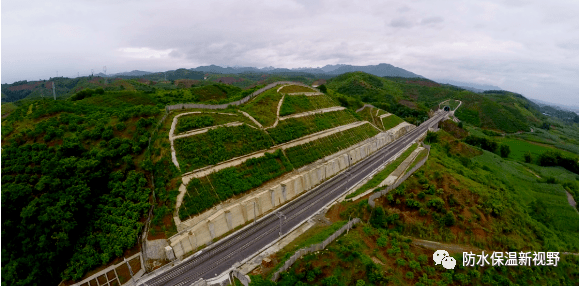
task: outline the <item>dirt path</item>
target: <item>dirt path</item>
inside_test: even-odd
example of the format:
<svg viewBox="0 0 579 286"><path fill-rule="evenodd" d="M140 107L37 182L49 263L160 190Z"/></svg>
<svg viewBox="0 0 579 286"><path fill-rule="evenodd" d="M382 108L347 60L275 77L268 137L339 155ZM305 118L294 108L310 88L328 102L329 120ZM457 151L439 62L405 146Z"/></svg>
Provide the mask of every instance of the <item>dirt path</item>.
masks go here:
<svg viewBox="0 0 579 286"><path fill-rule="evenodd" d="M445 250L449 252L449 254L453 254L465 252L471 252L469 251L480 253L482 250L473 246L455 244L443 243L438 242L419 239L412 238L412 244L420 246L430 249L435 250Z"/></svg>
<svg viewBox="0 0 579 286"><path fill-rule="evenodd" d="M526 170L535 176L540 179L541 177L529 169L526 169Z"/></svg>
<svg viewBox="0 0 579 286"><path fill-rule="evenodd" d="M565 191L567 195L567 198L569 203L575 210L579 212L576 207L577 205L577 204L574 199L572 195L567 191Z"/></svg>

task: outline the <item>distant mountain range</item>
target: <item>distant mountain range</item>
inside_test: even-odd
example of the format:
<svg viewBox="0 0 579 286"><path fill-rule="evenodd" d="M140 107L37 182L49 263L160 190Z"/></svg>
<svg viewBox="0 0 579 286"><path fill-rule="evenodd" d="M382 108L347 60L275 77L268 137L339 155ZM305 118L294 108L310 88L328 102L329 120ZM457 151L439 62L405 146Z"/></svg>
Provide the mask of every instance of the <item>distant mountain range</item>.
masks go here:
<svg viewBox="0 0 579 286"><path fill-rule="evenodd" d="M554 103L536 99L529 98L529 100L530 100L536 103L540 106L550 106L563 110L571 111L576 113L579 114L579 106L575 105L565 105Z"/></svg>
<svg viewBox="0 0 579 286"><path fill-rule="evenodd" d="M341 64L335 65L327 65L323 67L311 68L307 67L290 69L284 68L266 67L262 68L250 67L223 67L215 65L203 66L196 67L188 70L200 72L224 74L257 73L307 73L325 75L337 75L350 72L360 71L382 77L384 76L412 78L424 78L424 77L398 67L393 66L389 64L382 63L377 65L357 66ZM105 75L101 72L95 76L110 77L136 77L151 74L154 72L134 70L133 71L114 74Z"/></svg>
<svg viewBox="0 0 579 286"><path fill-rule="evenodd" d="M445 79L436 79L433 81L435 81L441 84L449 84L469 90L475 92L480 92L478 93L488 90L503 90L500 87L492 85L480 84L468 82L462 82L453 80Z"/></svg>

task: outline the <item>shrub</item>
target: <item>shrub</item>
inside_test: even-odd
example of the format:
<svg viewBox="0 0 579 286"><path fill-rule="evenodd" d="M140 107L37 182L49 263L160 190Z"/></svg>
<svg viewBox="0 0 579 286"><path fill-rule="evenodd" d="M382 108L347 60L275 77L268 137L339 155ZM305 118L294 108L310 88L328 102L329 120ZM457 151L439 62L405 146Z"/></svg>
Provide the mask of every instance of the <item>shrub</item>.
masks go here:
<svg viewBox="0 0 579 286"><path fill-rule="evenodd" d="M397 258L396 260L396 264L399 266L406 266L406 264L407 264L405 260L401 258Z"/></svg>
<svg viewBox="0 0 579 286"><path fill-rule="evenodd" d="M435 209L439 211L443 208L445 204L443 200L440 198L432 198L434 199L430 199L427 203L427 206Z"/></svg>
<svg viewBox="0 0 579 286"><path fill-rule="evenodd" d="M531 163L532 161L532 156L530 152L528 150L524 155L524 161L527 163Z"/></svg>
<svg viewBox="0 0 579 286"><path fill-rule="evenodd" d="M444 217L444 222L446 226L452 226L456 223L456 219L455 216L451 210L449 213L448 211Z"/></svg>
<svg viewBox="0 0 579 286"><path fill-rule="evenodd" d="M501 144L500 147L500 156L504 158L507 158L509 155L511 151L509 146L505 144Z"/></svg>
<svg viewBox="0 0 579 286"><path fill-rule="evenodd" d="M407 272L405 276L406 276L407 279L414 279L414 273L409 271L410 272Z"/></svg>
<svg viewBox="0 0 579 286"><path fill-rule="evenodd" d="M118 122L120 123L117 123L115 127L118 131L122 131L126 129L126 125L122 122Z"/></svg>
<svg viewBox="0 0 579 286"><path fill-rule="evenodd" d="M377 245L380 247L386 247L388 243L388 237L383 235L381 236L377 239Z"/></svg>
<svg viewBox="0 0 579 286"><path fill-rule="evenodd" d="M414 261L410 261L409 263L409 267L412 269L419 269L420 271L420 263L416 261L412 260Z"/></svg>
<svg viewBox="0 0 579 286"><path fill-rule="evenodd" d="M417 208L417 209L421 207L420 201L419 203L418 201L411 199L407 199L406 201L406 205L409 207L413 208Z"/></svg>
<svg viewBox="0 0 579 286"><path fill-rule="evenodd" d="M425 140L428 143L437 143L438 141L438 133L433 132L429 131L428 130Z"/></svg>

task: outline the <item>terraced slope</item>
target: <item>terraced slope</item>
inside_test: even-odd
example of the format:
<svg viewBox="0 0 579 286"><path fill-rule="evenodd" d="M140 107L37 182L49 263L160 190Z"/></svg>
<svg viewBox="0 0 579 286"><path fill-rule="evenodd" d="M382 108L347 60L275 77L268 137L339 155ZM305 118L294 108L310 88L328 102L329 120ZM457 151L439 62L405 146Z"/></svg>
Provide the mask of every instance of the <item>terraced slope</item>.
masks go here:
<svg viewBox="0 0 579 286"><path fill-rule="evenodd" d="M249 119L241 114L220 112L219 114L210 112L205 112L203 113L190 114L182 116L179 120L175 132L176 134L208 127L221 125L232 122L240 122L249 125L255 124Z"/></svg>
<svg viewBox="0 0 579 286"><path fill-rule="evenodd" d="M354 112L338 106L337 102L327 95L283 95L276 90L297 91L290 86L281 87L277 86L261 94L240 108L263 125L263 128L252 128L247 125L249 118L240 126L215 128L200 134L195 134L175 139L174 143L177 157L181 170L188 177L186 187L181 193L182 199L178 213L181 220L194 216L231 197L238 196L286 173L344 149L378 134L380 130L376 126L358 120ZM214 113L205 113L179 117L175 133L193 130L221 124L235 122L232 118L240 116ZM373 108L371 112L375 114L378 120L387 113L380 109ZM282 117L283 108L293 110L291 115ZM233 158L238 159L226 161Z"/></svg>
<svg viewBox="0 0 579 286"><path fill-rule="evenodd" d="M182 171L187 172L210 165L213 165L229 159L261 150L267 149L273 145L270 137L262 130L257 129L244 125L233 127L221 127L210 130L205 133L193 136L181 138L175 140L175 146Z"/></svg>
<svg viewBox="0 0 579 286"><path fill-rule="evenodd" d="M338 126L344 125L358 121L349 111L343 110L338 111L316 114L302 117L292 118L280 121L278 125L274 128L268 129L267 131L275 142L278 144L284 143L301 137Z"/></svg>
<svg viewBox="0 0 579 286"><path fill-rule="evenodd" d="M309 96L303 95L286 95L280 111L280 116L285 116L293 114L299 113L326 108L335 106L339 106L339 104L327 95L324 94L320 95Z"/></svg>

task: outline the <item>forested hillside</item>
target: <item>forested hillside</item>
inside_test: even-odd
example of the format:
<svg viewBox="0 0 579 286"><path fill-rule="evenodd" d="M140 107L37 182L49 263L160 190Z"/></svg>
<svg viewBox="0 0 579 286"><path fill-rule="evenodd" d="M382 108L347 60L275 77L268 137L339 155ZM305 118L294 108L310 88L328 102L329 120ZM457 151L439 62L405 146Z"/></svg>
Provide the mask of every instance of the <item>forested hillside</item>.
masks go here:
<svg viewBox="0 0 579 286"><path fill-rule="evenodd" d="M131 92L105 92L94 97L75 101L38 100L22 104L2 121L2 284L19 285L43 284L56 285L60 280L79 278L87 271L123 254L126 250L135 246L143 226L144 216L149 210L150 183L147 178L150 164L145 155L149 138L161 113L154 100L147 95Z"/></svg>
<svg viewBox="0 0 579 286"><path fill-rule="evenodd" d="M365 102L384 109L397 115L412 123L424 120L430 110L437 109L439 103L448 99L454 99L462 101L463 105L457 110L456 115L459 119L475 126L510 133L521 131L530 131L531 127L539 127L547 118L541 114L537 105L518 94L504 91L487 91L482 94L476 93L456 87L445 85L441 85L435 82L421 78L410 79L406 78L383 78L360 72L354 72L341 75L329 80L326 85L331 91L336 92L338 96L342 95Z"/></svg>

